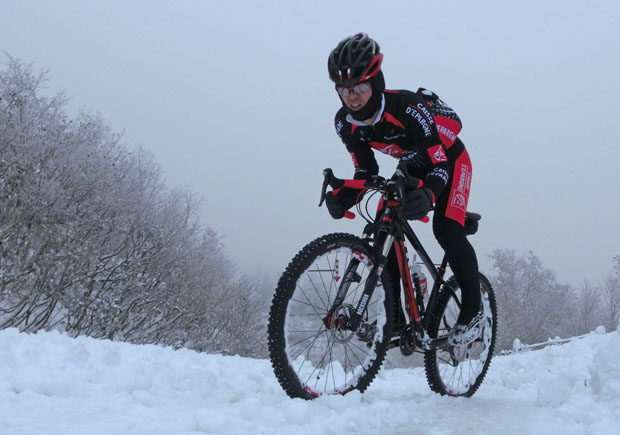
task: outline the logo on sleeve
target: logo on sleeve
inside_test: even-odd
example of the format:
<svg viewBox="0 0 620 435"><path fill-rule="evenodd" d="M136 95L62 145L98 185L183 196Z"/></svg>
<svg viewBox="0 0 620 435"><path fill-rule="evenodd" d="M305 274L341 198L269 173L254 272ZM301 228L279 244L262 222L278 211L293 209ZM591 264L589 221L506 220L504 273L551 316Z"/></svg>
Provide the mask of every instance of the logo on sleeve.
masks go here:
<svg viewBox="0 0 620 435"><path fill-rule="evenodd" d="M431 158L433 164L437 164L438 163L448 161L448 160L443 150L443 149L442 145L438 145L436 146L428 149L428 152Z"/></svg>
<svg viewBox="0 0 620 435"><path fill-rule="evenodd" d="M408 106L405 112L408 116L409 115L417 121L422 128L424 132L425 137L429 137L432 135L432 131L430 127L429 122L425 117L420 111L420 109L412 106Z"/></svg>
<svg viewBox="0 0 620 435"><path fill-rule="evenodd" d="M335 127L336 127L336 130L339 137L341 137L341 131L343 126L343 122L339 119L338 120Z"/></svg>
<svg viewBox="0 0 620 435"><path fill-rule="evenodd" d="M469 165L465 163L461 163L460 166L455 169L455 176L458 177L458 183L451 193L450 202L450 207L455 207L465 211L467 206L468 198L470 190L472 174L471 173L471 169Z"/></svg>

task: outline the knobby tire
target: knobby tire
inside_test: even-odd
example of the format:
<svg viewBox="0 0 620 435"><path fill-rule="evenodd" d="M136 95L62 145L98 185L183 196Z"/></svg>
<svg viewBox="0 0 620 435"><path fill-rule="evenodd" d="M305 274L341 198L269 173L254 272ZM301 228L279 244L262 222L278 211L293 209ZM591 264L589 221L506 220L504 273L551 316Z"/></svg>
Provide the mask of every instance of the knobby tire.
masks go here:
<svg viewBox="0 0 620 435"><path fill-rule="evenodd" d="M425 351L424 362L427 380L431 390L442 395L461 396L470 397L475 393L481 384L487 372L494 352L497 330L497 308L495 295L491 285L487 278L480 272L480 280L482 303L484 309L483 330L481 338L468 346L460 347L447 347ZM454 325L459 312L458 307L451 293L444 287L440 291L435 309L432 315L428 330L429 334L433 339L447 334ZM456 294L460 297L460 287L453 276L447 283L455 290Z"/></svg>
<svg viewBox="0 0 620 435"><path fill-rule="evenodd" d="M334 233L316 239L304 247L292 260L279 280L271 305L268 326L268 340L269 354L275 375L285 392L292 398L313 399L324 394L345 394L354 389L361 391L366 390L380 369L388 349L393 321L392 286L387 271L383 272L365 311L363 325L356 331L334 326L335 322L328 327L324 320L333 302L343 275L352 259L362 260L358 268L359 282L352 283L346 299L336 312L344 318L357 306L369 272L375 261L375 251L360 238L350 234Z"/></svg>

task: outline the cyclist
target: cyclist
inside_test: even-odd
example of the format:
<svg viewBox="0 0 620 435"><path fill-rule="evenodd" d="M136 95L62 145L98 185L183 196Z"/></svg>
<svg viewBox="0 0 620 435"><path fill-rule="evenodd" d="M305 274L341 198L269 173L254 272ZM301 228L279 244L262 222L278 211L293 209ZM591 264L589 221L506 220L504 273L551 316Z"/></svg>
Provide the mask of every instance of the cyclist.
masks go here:
<svg viewBox="0 0 620 435"><path fill-rule="evenodd" d="M458 116L433 93L422 88L415 92L404 90L386 90L381 66L383 57L378 44L366 34L360 33L341 41L328 57L328 72L343 105L335 116L335 129L351 155L355 169L354 179L367 179L379 172L373 149L406 162L409 174L424 181L422 187L406 192L403 211L408 220L422 219L434 206L433 231L437 240L448 255L449 262L462 291L462 307L456 324L448 337L451 345L467 345L480 336L480 287L476 254L465 233L464 224L472 173L472 166L464 144L457 136L461 126ZM343 218L345 211L356 203L359 191L344 188L336 195L327 195L326 202L329 213L335 219ZM388 258L388 267L396 288L400 288L399 271L394 252ZM404 322L404 316L399 308L400 317L396 321L398 330Z"/></svg>

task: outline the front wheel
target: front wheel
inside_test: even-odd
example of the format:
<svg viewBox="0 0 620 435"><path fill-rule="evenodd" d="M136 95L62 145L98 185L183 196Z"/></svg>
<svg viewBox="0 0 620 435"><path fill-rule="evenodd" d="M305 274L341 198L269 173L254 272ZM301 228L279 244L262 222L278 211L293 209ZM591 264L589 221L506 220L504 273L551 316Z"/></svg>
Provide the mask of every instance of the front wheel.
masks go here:
<svg viewBox="0 0 620 435"><path fill-rule="evenodd" d="M310 399L326 394L344 394L354 389L364 391L375 377L384 359L389 343L392 326L392 295L391 282L385 270L379 278L370 299L360 305L364 288L374 266L374 255L369 245L359 238L348 234L329 234L313 241L303 248L289 264L278 283L270 311L268 329L269 354L276 377L287 394L291 397ZM356 311L362 311L362 323L354 331L349 321ZM342 287L349 287L342 301L335 302L337 294Z"/></svg>
<svg viewBox="0 0 620 435"><path fill-rule="evenodd" d="M436 349L425 351L424 361L427 380L431 390L443 395L462 396L468 397L473 395L479 387L485 376L492 358L497 334L497 310L495 294L490 283L484 275L480 273L480 288L483 313L481 337L467 346L457 347L446 345ZM440 291L434 311L431 316L428 332L431 338L446 336L454 326L459 314L459 306L451 293L444 286ZM461 292L460 287L453 276L447 283L455 291L455 295L460 298Z"/></svg>

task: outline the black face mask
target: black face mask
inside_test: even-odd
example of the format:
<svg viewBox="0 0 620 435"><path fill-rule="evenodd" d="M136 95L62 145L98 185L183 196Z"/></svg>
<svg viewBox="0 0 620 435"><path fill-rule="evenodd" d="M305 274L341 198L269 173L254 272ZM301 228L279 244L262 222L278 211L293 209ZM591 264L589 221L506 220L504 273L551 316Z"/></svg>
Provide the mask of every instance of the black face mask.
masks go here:
<svg viewBox="0 0 620 435"><path fill-rule="evenodd" d="M382 98L382 93L385 88L385 83L382 71L380 70L376 76L369 80L372 88L372 96L361 110L354 111L349 108L342 102L348 113L357 121L363 122L371 117L380 109Z"/></svg>

